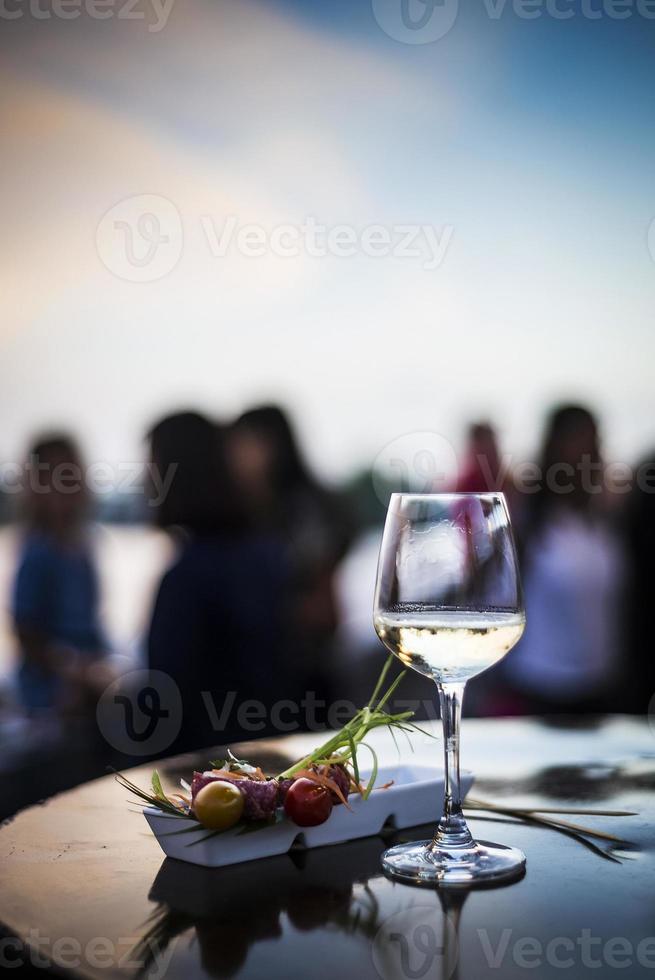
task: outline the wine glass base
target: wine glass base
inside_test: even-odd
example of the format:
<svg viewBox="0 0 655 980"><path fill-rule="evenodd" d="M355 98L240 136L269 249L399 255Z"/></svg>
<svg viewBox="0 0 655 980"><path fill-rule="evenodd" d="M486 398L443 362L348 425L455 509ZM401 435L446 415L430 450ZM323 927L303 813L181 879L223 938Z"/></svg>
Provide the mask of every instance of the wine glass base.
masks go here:
<svg viewBox="0 0 655 980"><path fill-rule="evenodd" d="M407 884L447 887L471 887L523 877L526 861L525 855L517 848L483 841L475 842L469 847L444 850L434 846L432 840L407 844L396 845L383 854L382 865L386 874Z"/></svg>

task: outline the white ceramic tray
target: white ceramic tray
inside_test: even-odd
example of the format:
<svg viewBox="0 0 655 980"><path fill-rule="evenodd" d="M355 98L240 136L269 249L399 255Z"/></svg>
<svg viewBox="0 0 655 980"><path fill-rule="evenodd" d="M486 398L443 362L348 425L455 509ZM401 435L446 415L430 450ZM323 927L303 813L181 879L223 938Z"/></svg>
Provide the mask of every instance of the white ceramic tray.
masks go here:
<svg viewBox="0 0 655 980"><path fill-rule="evenodd" d="M427 824L436 825L443 805L444 785L442 770L415 765L400 765L380 769L376 781L380 787L393 779L394 784L386 789L374 789L366 802L356 795L349 796L350 811L343 805L335 806L327 822L316 827L300 828L287 819L252 833L239 834L240 827L206 839L209 832L192 821L169 816L152 807L144 807L144 814L164 853L169 857L208 867L219 867L285 853L295 844L311 848L335 844L354 839L378 834L386 824L400 829ZM462 794L467 793L473 781L471 773L462 773ZM198 825L197 831L178 832Z"/></svg>

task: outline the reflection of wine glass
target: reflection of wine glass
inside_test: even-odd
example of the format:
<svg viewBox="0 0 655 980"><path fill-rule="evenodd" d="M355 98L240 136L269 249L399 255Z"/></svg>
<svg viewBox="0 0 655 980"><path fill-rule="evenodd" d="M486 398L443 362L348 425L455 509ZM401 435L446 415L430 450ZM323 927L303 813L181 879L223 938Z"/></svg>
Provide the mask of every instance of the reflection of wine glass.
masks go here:
<svg viewBox="0 0 655 980"><path fill-rule="evenodd" d="M499 493L483 494L391 495L379 560L374 609L374 625L381 640L404 664L434 680L438 687L444 735L445 781L444 811L433 841L393 846L382 858L386 872L407 882L452 885L469 885L518 874L526 862L519 849L473 840L464 818L460 796L459 729L465 681L501 660L518 641L524 629L525 618L513 538L504 497Z"/></svg>

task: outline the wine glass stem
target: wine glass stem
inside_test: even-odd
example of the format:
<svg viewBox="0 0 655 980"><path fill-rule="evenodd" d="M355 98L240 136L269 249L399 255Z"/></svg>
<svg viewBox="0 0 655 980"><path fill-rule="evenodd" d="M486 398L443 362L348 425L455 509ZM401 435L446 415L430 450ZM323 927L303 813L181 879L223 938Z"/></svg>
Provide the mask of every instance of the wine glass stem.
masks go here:
<svg viewBox="0 0 655 980"><path fill-rule="evenodd" d="M461 683L437 684L439 694L444 744L444 770L445 778L444 811L436 832L434 844L440 847L452 847L469 846L474 842L463 815L460 782L459 740L461 713L465 684Z"/></svg>

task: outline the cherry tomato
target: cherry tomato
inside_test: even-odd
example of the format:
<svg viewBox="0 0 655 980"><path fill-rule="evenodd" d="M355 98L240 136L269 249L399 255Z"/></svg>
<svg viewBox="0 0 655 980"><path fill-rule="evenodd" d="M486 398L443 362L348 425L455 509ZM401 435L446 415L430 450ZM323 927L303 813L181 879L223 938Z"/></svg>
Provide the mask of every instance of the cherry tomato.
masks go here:
<svg viewBox="0 0 655 980"><path fill-rule="evenodd" d="M194 813L203 826L211 830L226 830L232 827L241 819L244 808L244 797L241 791L232 783L225 781L216 781L207 784L196 794L193 806Z"/></svg>
<svg viewBox="0 0 655 980"><path fill-rule="evenodd" d="M293 782L286 795L284 805L286 815L298 826L307 827L319 825L326 821L330 815L333 806L330 791L307 778L301 777Z"/></svg>

